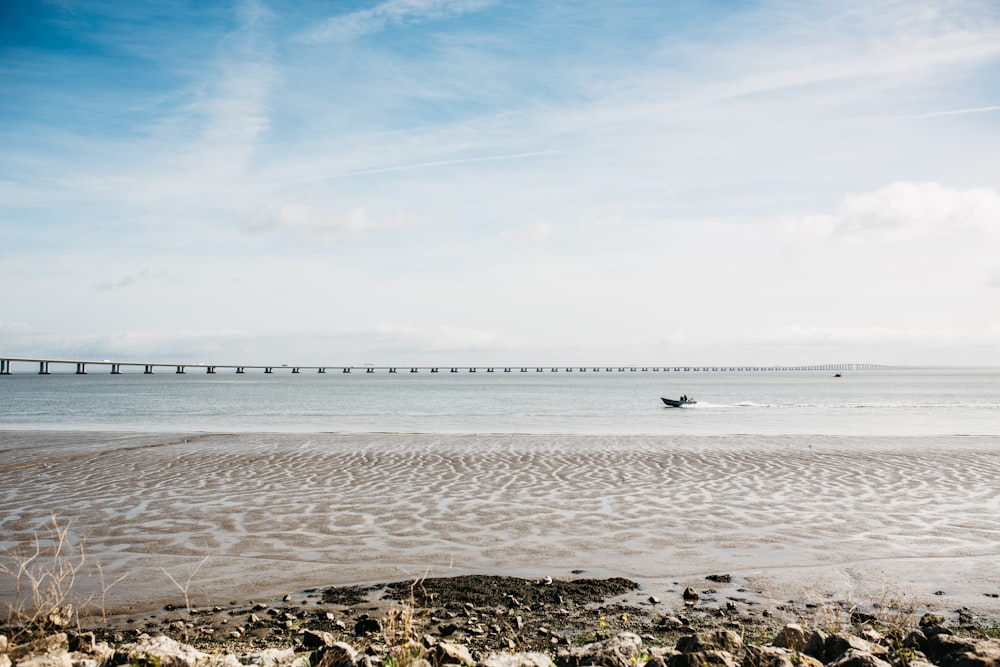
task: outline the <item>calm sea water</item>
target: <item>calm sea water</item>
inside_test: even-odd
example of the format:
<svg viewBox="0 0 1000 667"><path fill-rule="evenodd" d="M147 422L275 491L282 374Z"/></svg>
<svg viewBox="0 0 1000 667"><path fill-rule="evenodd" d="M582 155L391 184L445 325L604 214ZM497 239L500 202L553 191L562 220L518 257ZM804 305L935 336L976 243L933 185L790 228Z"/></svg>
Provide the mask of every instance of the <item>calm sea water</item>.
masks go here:
<svg viewBox="0 0 1000 667"><path fill-rule="evenodd" d="M1000 369L965 369L847 372L837 379L832 372L608 372L479 373L305 373L294 375L285 370L271 374L234 372L144 375L140 373L113 375L92 371L90 375L58 374L42 376L26 373L0 377L0 429L44 429L132 431L289 432L554 433L587 434L672 434L987 435L1000 434ZM677 397L683 393L697 398L698 404L679 409L664 408L659 396Z"/></svg>

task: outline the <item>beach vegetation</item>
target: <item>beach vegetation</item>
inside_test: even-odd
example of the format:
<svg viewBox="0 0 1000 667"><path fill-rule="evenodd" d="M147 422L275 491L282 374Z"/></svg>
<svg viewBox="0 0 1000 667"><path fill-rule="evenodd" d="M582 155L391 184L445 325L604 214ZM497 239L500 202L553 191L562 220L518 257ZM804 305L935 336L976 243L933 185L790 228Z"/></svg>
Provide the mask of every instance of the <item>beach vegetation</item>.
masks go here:
<svg viewBox="0 0 1000 667"><path fill-rule="evenodd" d="M100 580L99 592L82 598L76 587L87 561L83 539L74 540L70 531L72 522L60 523L57 517L52 516L42 533L35 533L31 545L22 545L0 556L0 575L9 580L11 585L5 588L11 592L5 608L5 626L15 639L35 633L63 630L74 626L78 627L81 613L90 614L96 609L102 620L106 621L105 599L112 586L124 579L124 575L108 584L99 563L96 567Z"/></svg>
<svg viewBox="0 0 1000 667"><path fill-rule="evenodd" d="M80 612L91 600L73 601L74 586L87 559L82 540L74 544L70 537L70 524L61 525L53 515L43 535L35 533L33 544L26 549L16 549L0 558L0 574L11 581L11 598L6 604L6 625L15 637L37 631L61 630L78 622Z"/></svg>
<svg viewBox="0 0 1000 667"><path fill-rule="evenodd" d="M388 647L388 652L383 662L385 667L406 667L417 660L426 659L427 655L427 648L417 639L418 623L415 612L417 606L415 600L415 588L421 584L422 579L415 579L410 587L410 599L392 606L387 612L383 622L383 637ZM331 667L321 664L316 667Z"/></svg>

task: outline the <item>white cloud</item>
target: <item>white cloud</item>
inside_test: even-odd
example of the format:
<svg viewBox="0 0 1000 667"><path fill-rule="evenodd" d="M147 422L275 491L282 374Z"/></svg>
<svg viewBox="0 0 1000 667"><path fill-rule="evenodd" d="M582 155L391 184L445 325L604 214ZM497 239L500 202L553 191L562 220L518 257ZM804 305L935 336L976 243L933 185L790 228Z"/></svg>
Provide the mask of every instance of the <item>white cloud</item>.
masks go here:
<svg viewBox="0 0 1000 667"><path fill-rule="evenodd" d="M361 206L352 208L340 214L306 204L288 203L273 207L259 208L250 215L244 226L248 230L256 232L282 230L294 233L311 242L329 243L362 240L374 231L399 227L407 223L407 217L400 215L377 220L369 216L366 207Z"/></svg>
<svg viewBox="0 0 1000 667"><path fill-rule="evenodd" d="M488 330L448 326L418 326L398 324L380 323L367 336L375 339L374 350L407 351L417 354L426 353L450 354L469 352L494 352L513 348L517 343L515 339Z"/></svg>
<svg viewBox="0 0 1000 667"><path fill-rule="evenodd" d="M94 287L95 291L102 292L111 291L131 287L142 281L155 277L165 278L168 275L166 269L152 270L148 266L135 273L126 275L115 279L103 280L96 283Z"/></svg>
<svg viewBox="0 0 1000 667"><path fill-rule="evenodd" d="M873 234L893 238L924 237L937 234L975 231L988 234L1000 234L1000 194L991 188L961 190L934 182L915 182L899 181L873 192L845 196L838 214L813 216L802 221L799 226L827 235L861 236Z"/></svg>
<svg viewBox="0 0 1000 667"><path fill-rule="evenodd" d="M523 226L505 229L501 235L505 239L519 241L526 241L538 243L543 242L548 240L558 233L558 226L546 219L538 219L533 222Z"/></svg>
<svg viewBox="0 0 1000 667"><path fill-rule="evenodd" d="M813 327L792 325L775 329L762 335L762 342L772 345L803 345L808 346L825 345L858 347L865 346L881 346L886 348L896 345L914 346L921 347L975 345L1000 345L1000 329L995 324L982 329L898 329L882 326L858 327Z"/></svg>
<svg viewBox="0 0 1000 667"><path fill-rule="evenodd" d="M345 41L380 31L388 25L396 24L415 23L478 11L495 4L497 0L387 0L371 8L329 18L313 29L301 35L300 39L305 42L314 43Z"/></svg>

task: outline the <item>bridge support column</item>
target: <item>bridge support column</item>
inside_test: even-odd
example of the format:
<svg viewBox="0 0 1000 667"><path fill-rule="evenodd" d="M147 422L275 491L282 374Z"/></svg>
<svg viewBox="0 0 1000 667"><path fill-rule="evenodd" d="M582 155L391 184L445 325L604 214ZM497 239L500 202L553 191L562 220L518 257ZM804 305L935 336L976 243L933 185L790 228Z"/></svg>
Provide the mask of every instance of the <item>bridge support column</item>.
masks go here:
<svg viewBox="0 0 1000 667"><path fill-rule="evenodd" d="M215 374L216 372L216 367L214 366L208 366L206 369L206 373L209 374Z"/></svg>
<svg viewBox="0 0 1000 667"><path fill-rule="evenodd" d="M11 361L4 359L0 359L0 375L10 375L11 373L10 367Z"/></svg>
<svg viewBox="0 0 1000 667"><path fill-rule="evenodd" d="M350 368L345 367L342 371L342 373L347 373L348 375L351 371Z"/></svg>
<svg viewBox="0 0 1000 667"><path fill-rule="evenodd" d="M183 366L178 365L176 368L175 374L186 374L186 368Z"/></svg>
<svg viewBox="0 0 1000 667"><path fill-rule="evenodd" d="M327 369L322 367L318 369L318 373L323 374L325 374Z"/></svg>
<svg viewBox="0 0 1000 667"><path fill-rule="evenodd" d="M111 364L111 369L110 373L113 374L121 374L121 371L120 364L114 363Z"/></svg>
<svg viewBox="0 0 1000 667"><path fill-rule="evenodd" d="M87 373L86 368L86 364L82 362L76 362L76 375L86 375Z"/></svg>
<svg viewBox="0 0 1000 667"><path fill-rule="evenodd" d="M236 374L245 374L245 368L243 367L237 367L236 372Z"/></svg>
<svg viewBox="0 0 1000 667"><path fill-rule="evenodd" d="M267 374L272 374L273 372L273 368L271 367L266 367L264 373Z"/></svg>
<svg viewBox="0 0 1000 667"><path fill-rule="evenodd" d="M46 361L40 361L39 374L42 375L50 375L49 366L50 362Z"/></svg>
<svg viewBox="0 0 1000 667"><path fill-rule="evenodd" d="M300 373L300 369L297 367L293 367L292 371L290 371L294 374L298 374Z"/></svg>
<svg viewBox="0 0 1000 667"><path fill-rule="evenodd" d="M153 374L154 372L154 367L151 365L145 365L144 375L145 374Z"/></svg>

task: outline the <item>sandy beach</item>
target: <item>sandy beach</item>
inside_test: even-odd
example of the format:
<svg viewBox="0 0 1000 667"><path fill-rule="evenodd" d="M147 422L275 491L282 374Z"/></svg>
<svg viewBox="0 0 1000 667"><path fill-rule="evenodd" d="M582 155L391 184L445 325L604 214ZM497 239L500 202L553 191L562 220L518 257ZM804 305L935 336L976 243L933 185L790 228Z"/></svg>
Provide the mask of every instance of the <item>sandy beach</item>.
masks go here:
<svg viewBox="0 0 1000 667"><path fill-rule="evenodd" d="M273 598L310 587L475 573L562 578L622 575L642 583L642 595L677 596L685 586L714 574L730 574L732 589L765 600L897 600L921 609L952 610L963 607L1000 617L1000 437L877 438L834 436L602 436L376 434L175 434L3 431L0 436L0 545L7 556L24 548L55 517L84 548L88 564L77 585L82 594L103 588L95 569L99 563L106 583L124 577L105 593L108 608L141 611L179 600L183 586L194 604ZM5 583L0 596L13 593Z"/></svg>

